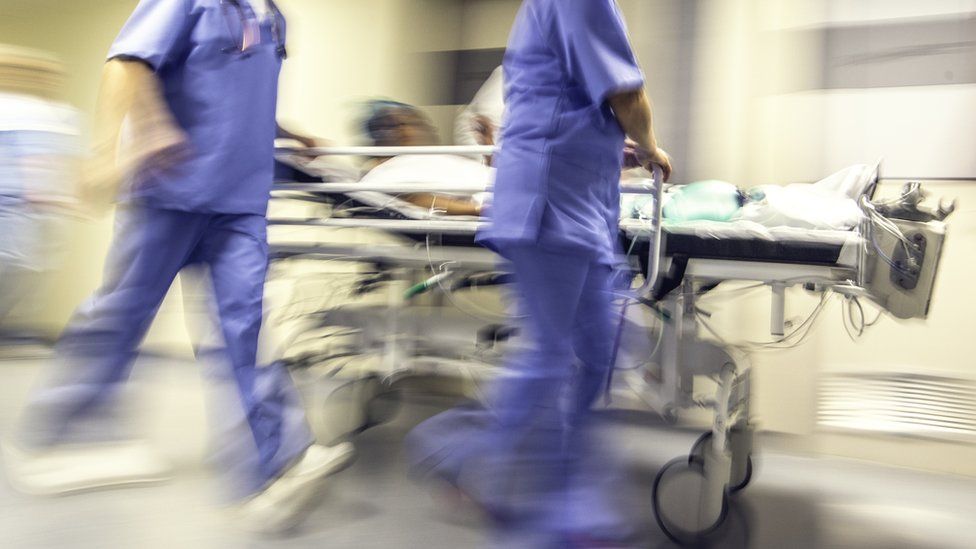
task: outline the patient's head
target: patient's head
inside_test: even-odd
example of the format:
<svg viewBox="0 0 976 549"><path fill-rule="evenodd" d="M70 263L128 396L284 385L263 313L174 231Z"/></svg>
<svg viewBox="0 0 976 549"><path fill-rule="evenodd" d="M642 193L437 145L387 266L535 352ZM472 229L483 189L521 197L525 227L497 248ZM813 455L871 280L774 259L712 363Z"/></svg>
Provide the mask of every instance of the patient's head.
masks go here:
<svg viewBox="0 0 976 549"><path fill-rule="evenodd" d="M373 101L368 105L370 113L364 123L364 127L368 136L374 146L416 146L435 145L439 142L436 130L428 117L417 108L406 104L390 101Z"/></svg>

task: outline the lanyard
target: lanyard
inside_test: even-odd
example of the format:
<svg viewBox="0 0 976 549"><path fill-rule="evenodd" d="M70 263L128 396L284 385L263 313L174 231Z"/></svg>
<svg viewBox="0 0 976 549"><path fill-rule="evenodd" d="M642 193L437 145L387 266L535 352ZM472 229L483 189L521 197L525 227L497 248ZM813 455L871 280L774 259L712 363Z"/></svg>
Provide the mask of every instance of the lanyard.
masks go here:
<svg viewBox="0 0 976 549"><path fill-rule="evenodd" d="M261 43L261 25L257 18L249 15L245 10L241 0L221 0L220 4L225 16L225 20L229 32L233 37L234 33L231 10L235 11L238 16L241 28L240 39L235 41L236 46L225 48L221 51L231 54L235 53L246 57L250 54L250 50L255 46ZM270 16L272 21L271 32L276 54L282 59L287 57L287 50L283 38L282 21L283 17L273 1L267 0Z"/></svg>

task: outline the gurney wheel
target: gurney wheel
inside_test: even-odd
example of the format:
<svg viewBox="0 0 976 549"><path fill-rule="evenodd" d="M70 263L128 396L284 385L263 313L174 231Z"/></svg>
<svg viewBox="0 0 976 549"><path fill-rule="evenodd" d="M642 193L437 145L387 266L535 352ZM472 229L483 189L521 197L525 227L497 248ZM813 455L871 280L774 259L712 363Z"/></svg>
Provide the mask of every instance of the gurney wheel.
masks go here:
<svg viewBox="0 0 976 549"><path fill-rule="evenodd" d="M401 407L402 403L402 391L398 389L394 389L387 385L383 384L377 386L377 390L366 403L366 408L367 428L377 426L388 422L394 419Z"/></svg>
<svg viewBox="0 0 976 549"><path fill-rule="evenodd" d="M751 481L753 474L753 461L751 453L745 456L746 461L743 474L741 478L732 478L729 483L728 490L730 494L734 494L746 488ZM691 462L704 463L704 452L705 446L711 442L713 434L710 430L702 434L693 445L688 459L690 464ZM734 430L731 436L737 436ZM736 456L731 456L735 460Z"/></svg>
<svg viewBox="0 0 976 549"><path fill-rule="evenodd" d="M752 455L746 456L747 461L745 467L745 472L742 478L739 482L729 485L728 489L731 495L743 490L750 484L753 474L753 464Z"/></svg>
<svg viewBox="0 0 976 549"><path fill-rule="evenodd" d="M728 511L728 500L726 494L723 490L720 510L717 517L702 517L701 498L707 494L707 483L702 462L689 460L685 458L676 458L662 468L655 479L653 493L654 516L661 529L670 539L680 544L689 544L700 540L718 528L726 518Z"/></svg>
<svg viewBox="0 0 976 549"><path fill-rule="evenodd" d="M688 459L689 463L696 462L702 463L704 459L703 456L705 445L709 443L713 436L713 432L709 431L700 435L692 446Z"/></svg>

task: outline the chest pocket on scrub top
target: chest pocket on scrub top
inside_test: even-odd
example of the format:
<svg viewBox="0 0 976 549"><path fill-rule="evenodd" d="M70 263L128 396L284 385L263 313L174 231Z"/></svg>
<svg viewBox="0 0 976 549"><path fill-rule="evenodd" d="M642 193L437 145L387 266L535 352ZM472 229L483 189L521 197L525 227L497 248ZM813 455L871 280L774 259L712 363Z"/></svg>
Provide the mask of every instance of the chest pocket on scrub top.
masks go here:
<svg viewBox="0 0 976 549"><path fill-rule="evenodd" d="M271 45L279 59L284 59L287 55L285 36L284 20L281 13L273 2L268 2L268 12L269 22L260 21L250 6L244 4L249 0L220 0L220 17L223 21L223 35L220 49L221 53L234 57L248 57L264 46ZM270 27L270 32L265 27Z"/></svg>

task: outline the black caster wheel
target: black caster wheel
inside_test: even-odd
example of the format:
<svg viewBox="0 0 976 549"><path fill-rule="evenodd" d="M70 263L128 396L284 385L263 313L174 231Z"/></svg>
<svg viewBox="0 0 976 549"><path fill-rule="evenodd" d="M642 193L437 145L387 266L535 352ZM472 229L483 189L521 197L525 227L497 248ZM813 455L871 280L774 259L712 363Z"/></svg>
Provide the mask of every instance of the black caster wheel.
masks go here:
<svg viewBox="0 0 976 549"><path fill-rule="evenodd" d="M663 532L673 541L682 545L698 543L721 526L728 514L728 499L725 490L721 495L720 509L717 516L702 516L701 499L706 493L707 485L702 462L696 462L683 457L674 459L663 467L656 476L653 488L653 502L655 519Z"/></svg>
<svg viewBox="0 0 976 549"><path fill-rule="evenodd" d="M689 463L695 463L693 462L704 463L704 452L706 444L710 443L713 437L713 433L709 431L700 435L691 448L688 459Z"/></svg>
<svg viewBox="0 0 976 549"><path fill-rule="evenodd" d="M735 494L745 489L751 481L753 474L753 463L752 454L746 456L745 469L740 478L736 478L730 479L728 490L730 494ZM710 431L701 435L693 445L688 458L689 463L704 463L704 451L707 444L711 443L713 433Z"/></svg>
<svg viewBox="0 0 976 549"><path fill-rule="evenodd" d="M402 391L398 389L393 389L389 387L382 387L366 404L366 427L370 428L390 422L396 417L402 405Z"/></svg>
<svg viewBox="0 0 976 549"><path fill-rule="evenodd" d="M745 489L751 482L753 474L753 461L751 455L747 455L746 458L745 470L741 479L732 479L733 483L729 485L728 490L730 494L735 494ZM739 482L733 482L737 480Z"/></svg>

